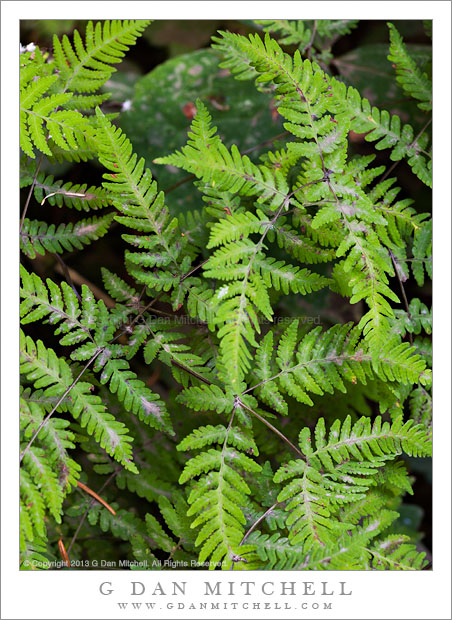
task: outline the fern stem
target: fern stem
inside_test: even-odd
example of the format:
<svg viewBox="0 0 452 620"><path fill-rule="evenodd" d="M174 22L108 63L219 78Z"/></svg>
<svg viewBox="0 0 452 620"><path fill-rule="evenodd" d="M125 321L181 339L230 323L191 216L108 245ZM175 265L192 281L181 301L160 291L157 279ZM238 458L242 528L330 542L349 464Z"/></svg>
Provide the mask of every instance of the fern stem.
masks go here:
<svg viewBox="0 0 452 620"><path fill-rule="evenodd" d="M248 530L243 537L241 541L239 546L243 545L249 536L260 523L280 504L280 502L276 502L263 514L258 518ZM240 560L237 560L234 559L231 564L231 570L233 570L235 563Z"/></svg>
<svg viewBox="0 0 452 620"><path fill-rule="evenodd" d="M411 316L408 302L405 290L401 279L398 270L395 258L391 250L388 250L390 255L399 284L401 290L402 296L407 314L409 319L411 320ZM410 344L413 345L413 337L411 332L408 332L408 336L410 341Z"/></svg>
<svg viewBox="0 0 452 620"><path fill-rule="evenodd" d="M263 385L297 369L303 367L307 366L311 364L324 363L328 362L331 363L340 363L347 360L351 359L355 359L354 355L335 356L333 357L309 360L306 362L301 362L291 367L287 368L268 378L263 380L260 382L242 392L242 395L244 395ZM362 359L371 360L371 355L367 358L363 355Z"/></svg>
<svg viewBox="0 0 452 620"><path fill-rule="evenodd" d="M196 178L197 177L193 174L185 177L184 177L177 182L167 188L163 190L165 194L165 195L176 189L186 183Z"/></svg>
<svg viewBox="0 0 452 620"><path fill-rule="evenodd" d="M388 177L400 162L402 160L398 160L394 162L381 178L381 183Z"/></svg>
<svg viewBox="0 0 452 620"><path fill-rule="evenodd" d="M43 159L43 153L41 153L36 169L32 183L30 187L24 208L21 218L20 225L20 233L22 233L24 222L33 191L36 183L37 178Z"/></svg>
<svg viewBox="0 0 452 620"><path fill-rule="evenodd" d="M157 296L146 305L124 330L117 335L112 341L113 344L117 340L123 335L130 332L130 331L133 326L165 293L165 291L161 291ZM187 273L180 277L180 283L182 282L191 275L204 265L209 259L206 259ZM140 299L143 294L146 288L145 285L140 295Z"/></svg>
<svg viewBox="0 0 452 620"><path fill-rule="evenodd" d="M61 267L63 273L66 279L66 280L71 287L80 302L82 301L79 293L75 287L74 282L73 282L67 266L65 262L63 260L59 255L58 253L55 253L55 257L56 257Z"/></svg>
<svg viewBox="0 0 452 620"><path fill-rule="evenodd" d="M305 50L306 51L307 49L307 55L309 60L311 60L312 54L312 49L317 29L317 20L314 20L313 29L311 37L309 42Z"/></svg>
<svg viewBox="0 0 452 620"><path fill-rule="evenodd" d="M308 182L300 186L291 192L288 196L289 199L296 193L302 189L308 186L322 182L326 179L325 178L321 178L323 179L320 179ZM313 205L308 205L311 206ZM297 208L299 207L294 207Z"/></svg>
<svg viewBox="0 0 452 620"><path fill-rule="evenodd" d="M31 446L34 442L42 428L45 426L50 418L55 412L59 406L69 393L72 389L78 382L85 372L98 356L102 351L104 349L99 349L90 359L85 365L79 374L76 378L71 384L64 392L55 405L46 417L44 418L31 438L29 442L20 456L20 463Z"/></svg>
<svg viewBox="0 0 452 620"><path fill-rule="evenodd" d="M223 512L224 511L222 497L223 499L223 489L224 477L223 473L225 462L225 451L227 446L229 435L235 415L237 404L236 404L233 409L226 432L221 455L221 463L219 473L218 499L219 507L219 516L221 520L221 531L223 540L227 546L230 552L231 548L227 541L228 541L226 524L224 523Z"/></svg>
<svg viewBox="0 0 452 620"><path fill-rule="evenodd" d="M404 570L419 570L415 567L407 564L403 564L394 560L387 556L382 555L375 550L365 547L361 548L366 551L372 555L376 559L386 564L389 564L394 570L398 568L402 568Z"/></svg>
<svg viewBox="0 0 452 620"><path fill-rule="evenodd" d="M171 364L179 368L204 383L208 385L214 385L211 381L202 376L196 372L183 365L177 361L175 360L171 360Z"/></svg>
<svg viewBox="0 0 452 620"><path fill-rule="evenodd" d="M417 142L417 141L430 125L432 122L432 117L430 117L430 118L416 136L413 141L411 145L412 146L414 146ZM429 156L431 155L429 154L428 154Z"/></svg>
<svg viewBox="0 0 452 620"><path fill-rule="evenodd" d="M306 457L288 438L268 421L259 414L252 409L246 405L238 398L238 404L242 407L248 411L263 423L271 430L291 447L299 456L301 458L306 461Z"/></svg>
<svg viewBox="0 0 452 620"><path fill-rule="evenodd" d="M251 147L250 148L240 152L241 155L246 155L257 150L262 147L268 145L266 144L271 144L276 141L290 135L289 131L285 131L273 137L263 141L260 143Z"/></svg>
<svg viewBox="0 0 452 620"><path fill-rule="evenodd" d="M183 275L181 278L180 282L182 282L190 276L205 264L209 261L209 258L207 258L188 272L188 273Z"/></svg>
<svg viewBox="0 0 452 620"><path fill-rule="evenodd" d="M127 324L125 328L118 334L113 338L110 344L114 343L121 338L124 334L131 333L132 328L139 319L162 297L165 291L161 291L154 299L145 306L143 310L142 309L131 322Z"/></svg>

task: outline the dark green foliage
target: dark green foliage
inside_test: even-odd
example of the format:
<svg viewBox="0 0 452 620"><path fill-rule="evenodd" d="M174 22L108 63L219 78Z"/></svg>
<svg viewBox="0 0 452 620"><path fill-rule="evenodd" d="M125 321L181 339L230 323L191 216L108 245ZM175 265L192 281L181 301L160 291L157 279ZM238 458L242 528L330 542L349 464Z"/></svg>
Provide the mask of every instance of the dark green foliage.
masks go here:
<svg viewBox="0 0 452 620"><path fill-rule="evenodd" d="M427 284L432 275L432 222L423 197L414 203L392 163L405 158L413 171L411 182L431 187L430 119L431 83L426 66L390 23L385 74L394 69L398 84L426 116L422 123L376 107L351 84L330 75L333 43L359 26L358 20L259 20L252 35L220 32L213 37L213 47L167 61L140 80L135 94L118 119L105 108L110 75L149 24L148 20L88 23L85 35L54 37L52 51L21 54L21 186L28 195L19 233L25 265L21 266L21 353L20 446L21 562L57 558L59 538L71 539L71 558L127 558L136 570L178 567L244 570L421 570L427 566L417 525L404 526L405 495L414 493L411 462L431 456L432 315ZM102 238L100 251L87 254L91 281L72 282L65 256ZM71 163L95 161L95 180L63 179ZM169 181L179 168L193 176L179 181L176 195ZM46 221L47 214L63 213L72 208L70 221ZM85 493L86 487L98 489L107 507ZM36 220L25 213L32 199L40 210ZM57 253L62 278L49 273ZM368 142L366 155L360 151L359 135ZM77 210L90 215L77 220Z"/></svg>

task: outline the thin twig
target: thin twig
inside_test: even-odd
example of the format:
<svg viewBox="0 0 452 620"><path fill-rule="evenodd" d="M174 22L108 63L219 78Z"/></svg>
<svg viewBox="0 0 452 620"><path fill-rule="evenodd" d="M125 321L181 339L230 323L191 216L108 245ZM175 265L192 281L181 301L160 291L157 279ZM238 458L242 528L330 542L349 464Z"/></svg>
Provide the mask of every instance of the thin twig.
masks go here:
<svg viewBox="0 0 452 620"><path fill-rule="evenodd" d="M54 268L59 273L63 273L71 286L74 284L80 286L86 284L97 299L102 299L107 307L108 308L114 307L116 302L100 288L84 276L74 269L65 265L66 270L60 261ZM59 255L54 255L60 259Z"/></svg>
<svg viewBox="0 0 452 620"><path fill-rule="evenodd" d="M177 182L166 189L164 191L165 195L176 189L182 185L190 181L191 180L196 178L195 175L190 175L183 178Z"/></svg>
<svg viewBox="0 0 452 620"><path fill-rule="evenodd" d="M302 459L306 460L305 456L287 437L276 428L267 420L261 416L256 412L252 409L246 405L239 399L238 403L242 407L248 411L263 423L291 447Z"/></svg>
<svg viewBox="0 0 452 620"><path fill-rule="evenodd" d="M268 144L270 144L291 134L287 131L285 131L273 137L263 141L260 143L251 147L250 148L240 152L241 155L246 155Z"/></svg>
<svg viewBox="0 0 452 620"><path fill-rule="evenodd" d="M182 282L190 276L205 264L208 262L209 258L207 259L206 259L196 266L190 271L182 276L180 282Z"/></svg>
<svg viewBox="0 0 452 620"><path fill-rule="evenodd" d="M402 160L396 160L385 173L381 179L380 182L383 182L393 171L400 162Z"/></svg>
<svg viewBox="0 0 452 620"><path fill-rule="evenodd" d="M70 564L70 560L64 544L62 538L59 538L58 542L58 546L60 553L61 556L63 560L63 565L68 568L69 568Z"/></svg>
<svg viewBox="0 0 452 620"><path fill-rule="evenodd" d="M277 502L267 510L251 527L246 533L242 539L240 545L242 545L246 540L255 528L274 510L281 502Z"/></svg>
<svg viewBox="0 0 452 620"><path fill-rule="evenodd" d="M196 372L187 367L186 367L175 360L171 360L171 364L179 368L207 385L213 385L213 383L212 382Z"/></svg>
<svg viewBox="0 0 452 620"><path fill-rule="evenodd" d="M30 187L24 208L21 218L20 225L20 232L22 232L24 221L28 208L33 190L36 183L37 176L39 172L43 159L43 153L41 153L36 169L32 183Z"/></svg>
<svg viewBox="0 0 452 620"><path fill-rule="evenodd" d="M154 299L150 301L130 323L126 326L124 330L117 335L111 342L112 344L119 339L123 335L130 332L130 331L137 321L139 321L142 316L164 295L165 291L161 291ZM200 268L206 263L208 259L207 259L195 267L190 271L182 276L179 282L181 283ZM142 296L143 290L140 296Z"/></svg>
<svg viewBox="0 0 452 620"><path fill-rule="evenodd" d="M421 136L426 130L432 122L432 117L430 117L430 118L416 136L413 141L411 145L411 146L415 144Z"/></svg>
<svg viewBox="0 0 452 620"><path fill-rule="evenodd" d="M90 510L94 504L96 500L93 498L81 519L79 524L76 530L69 546L67 550L68 554L70 553L73 546L77 537ZM122 470L118 469L114 471L104 483L97 493L99 496L103 492L106 487L118 474Z"/></svg>
<svg viewBox="0 0 452 620"><path fill-rule="evenodd" d="M271 430L290 446L301 458L306 459L306 458L294 444L282 433L267 420L261 416L256 412L246 405L243 402L239 397L236 402L236 405L242 407L248 411L263 423ZM214 385L211 381L179 363L172 360L171 364L172 363L182 370L195 377L204 383L208 385Z"/></svg>
<svg viewBox="0 0 452 620"><path fill-rule="evenodd" d="M308 186L322 182L326 179L324 178L322 178L320 179L308 182L300 186L291 192L288 196L289 199L296 193L302 189Z"/></svg>
<svg viewBox="0 0 452 620"><path fill-rule="evenodd" d="M74 283L71 277L71 275L67 266L58 253L55 253L55 257L56 257L61 267L64 276L74 292L79 301L82 301L79 293L76 288Z"/></svg>
<svg viewBox="0 0 452 620"><path fill-rule="evenodd" d="M155 298L148 303L138 315L128 324L126 326L120 333L111 340L109 344L113 344L122 336L127 333L131 333L132 328L135 324L144 314L148 310L162 297L165 291L161 291Z"/></svg>
<svg viewBox="0 0 452 620"><path fill-rule="evenodd" d="M410 320L412 318L410 313L409 306L405 291L402 280L401 280L397 265L396 260L391 250L389 252L399 284L401 291L406 311ZM413 338L412 334L408 331L408 335L410 342L410 344L413 345Z"/></svg>
<svg viewBox="0 0 452 620"><path fill-rule="evenodd" d="M311 60L312 54L312 48L317 28L317 20L314 20L313 29L311 37L307 47L308 55L308 59Z"/></svg>
<svg viewBox="0 0 452 620"><path fill-rule="evenodd" d="M22 462L24 456L34 442L36 438L41 430L47 423L50 418L54 413L65 398L80 379L84 373L92 363L98 356L101 353L102 349L99 349L91 358L83 368L77 377L65 391L59 399L48 415L44 418L33 435L26 447L20 456L20 462Z"/></svg>
<svg viewBox="0 0 452 620"><path fill-rule="evenodd" d="M240 543L239 547L242 546L249 536L260 523L282 502L277 502L272 506L263 514L256 520L243 537ZM235 564L238 560L233 560L231 564L231 571Z"/></svg>

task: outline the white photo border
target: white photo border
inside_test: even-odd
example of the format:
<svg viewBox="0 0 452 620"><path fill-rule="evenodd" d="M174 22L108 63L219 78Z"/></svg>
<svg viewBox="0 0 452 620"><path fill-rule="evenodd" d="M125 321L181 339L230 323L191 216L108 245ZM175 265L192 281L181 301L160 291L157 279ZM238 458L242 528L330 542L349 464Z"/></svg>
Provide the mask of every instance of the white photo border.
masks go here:
<svg viewBox="0 0 452 620"><path fill-rule="evenodd" d="M451 159L451 6L448 1L240 2L116 2L21 2L5 1L1 3L2 89L1 245L2 425L1 441L2 485L2 618L190 618L282 618L375 619L396 618L405 619L450 618L450 463L451 445L450 386L451 198L450 181ZM318 571L302 572L284 571L248 572L166 571L152 572L110 571L18 571L18 466L18 446L12 438L18 437L18 324L19 210L18 71L19 19L62 19L75 16L90 19L130 19L135 18L204 20L221 17L247 19L284 17L294 19L318 18L320 14L334 19L353 18L381 20L433 19L434 120L433 125L434 169L433 199L434 263L434 437L433 548L433 570L412 572ZM218 610L190 610L189 603L220 602ZM131 581L144 582L147 595L131 597ZM223 592L220 596L207 596L205 582L222 584ZM186 595L173 594L173 582L186 582ZM246 595L240 582L255 582L256 595ZM261 587L265 581L264 591L269 592L274 581L275 595L263 594ZM117 601L128 601L128 609L120 610ZM131 607L131 601L143 601L140 609ZM101 594L99 587L105 581L104 591L113 590L111 594ZM332 609L323 609L324 602L332 602ZM297 594L289 595L292 581ZM230 582L237 592L229 596ZM286 584L286 595L281 594L282 582ZM155 602L155 608L146 607L145 602ZM165 594L158 595L157 582ZM323 595L323 588L336 594ZM232 601L238 605L235 611L230 605ZM300 608L304 600L309 607Z"/></svg>

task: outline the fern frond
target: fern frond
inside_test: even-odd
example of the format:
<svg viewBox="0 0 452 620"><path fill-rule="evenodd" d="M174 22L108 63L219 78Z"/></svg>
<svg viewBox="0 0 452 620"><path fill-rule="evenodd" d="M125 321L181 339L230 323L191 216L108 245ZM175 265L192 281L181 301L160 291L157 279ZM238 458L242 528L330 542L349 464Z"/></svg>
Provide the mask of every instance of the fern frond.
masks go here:
<svg viewBox="0 0 452 620"><path fill-rule="evenodd" d="M35 388L45 387L45 394L49 396L60 396L71 387L66 405L68 409L75 419L80 418L80 424L107 452L128 469L136 473L138 471L132 461L131 438L125 425L117 421L111 414L106 412L106 408L99 397L91 393L91 384L79 381L73 385L73 377L71 369L65 360L57 357L52 349L47 349L40 340L35 344L31 338L22 335L21 362L21 373L26 375L27 379L33 382Z"/></svg>
<svg viewBox="0 0 452 620"><path fill-rule="evenodd" d="M115 393L128 411L137 415L139 419L160 430L174 434L164 403L130 370L128 362L122 359L110 359L106 363L103 369L100 380L102 384L109 383L110 390Z"/></svg>
<svg viewBox="0 0 452 620"><path fill-rule="evenodd" d="M258 532L252 532L248 539L249 543L256 546L256 553L261 562L265 562L264 566L265 570L291 570L302 563L306 556L306 553L302 547L293 546L287 537L282 536L277 532L271 535Z"/></svg>
<svg viewBox="0 0 452 620"><path fill-rule="evenodd" d="M257 209L256 215L249 211L242 213L235 213L222 219L212 226L209 241L207 248L210 249L230 242L249 237L253 233L263 232L265 225L270 225L270 220L261 210Z"/></svg>
<svg viewBox="0 0 452 620"><path fill-rule="evenodd" d="M283 45L296 45L301 49L307 46L311 38L311 29L305 29L305 23L301 20L255 20L255 23L263 27L264 32L273 33L278 33L278 42Z"/></svg>
<svg viewBox="0 0 452 620"><path fill-rule="evenodd" d="M424 223L420 229L416 233L413 246L413 252L412 271L418 285L423 286L425 277L424 270L431 279L433 275L432 264L432 220L427 221L429 222Z"/></svg>
<svg viewBox="0 0 452 620"><path fill-rule="evenodd" d="M136 290L125 282L124 280L104 267L101 268L102 277L105 288L110 296L118 302L122 302L137 303L139 300L139 296Z"/></svg>
<svg viewBox="0 0 452 620"><path fill-rule="evenodd" d="M38 77L27 84L23 84L20 93L20 147L30 158L35 158L34 147L46 155L52 155L52 151L47 144L48 135L63 150L77 150L78 146L84 146L86 141L92 138L92 129L81 113L73 110L58 110L72 98L72 93L61 93L44 96L58 79L57 75Z"/></svg>
<svg viewBox="0 0 452 620"><path fill-rule="evenodd" d="M280 218L269 231L268 236L272 242L275 236L279 247L283 249L289 254L297 259L302 263L313 264L326 262L332 260L336 253L333 249L321 247L316 243L315 235L322 234L320 231L310 231L313 240L305 235L303 235L286 223L284 218Z"/></svg>
<svg viewBox="0 0 452 620"><path fill-rule="evenodd" d="M98 21L95 25L90 21L87 25L84 42L78 31L73 32L73 45L65 34L60 41L56 35L53 39L55 64L60 74L61 92L67 92L90 93L98 90L109 78L116 68L110 66L120 62L128 50L151 22L151 20L107 20L102 23Z"/></svg>
<svg viewBox="0 0 452 620"><path fill-rule="evenodd" d="M60 484L65 491L70 491L71 487L75 487L81 467L69 457L68 450L75 448L75 434L68 429L70 422L54 416L41 427L37 439L38 443L44 447L48 460L57 471ZM20 428L23 439L28 441L34 434L42 423L46 412L51 410L52 405L58 401L51 394L52 390L31 392L28 388L22 392L20 400ZM57 410L62 411L66 410L69 402L65 400ZM46 401L46 406L41 405L38 401Z"/></svg>
<svg viewBox="0 0 452 620"><path fill-rule="evenodd" d="M395 310L395 319L393 329L403 337L404 337L407 332L418 335L423 330L428 334L432 334L432 312L418 298L415 298L410 301L408 312L401 310Z"/></svg>
<svg viewBox="0 0 452 620"><path fill-rule="evenodd" d="M310 443L310 430L304 430L300 435L300 448L310 462L322 467L329 471L337 470L334 463L339 464L343 463L344 459L355 459L359 462L367 461L381 465L380 459L386 455L395 456L403 451L410 456L431 456L431 434L421 425L415 425L411 419L404 423L401 416L392 423L382 422L381 417L377 417L373 423L366 417L360 418L352 427L349 415L343 424L338 420L332 425L327 439L324 421L320 419L316 426L315 437L316 450Z"/></svg>
<svg viewBox="0 0 452 620"><path fill-rule="evenodd" d="M20 570L40 570L41 567L49 566L50 560L45 537L28 542L26 542L21 546L20 559Z"/></svg>
<svg viewBox="0 0 452 620"><path fill-rule="evenodd" d="M293 461L281 467L275 474L275 483L292 479L278 495L278 501L292 500L287 504L289 537L293 545L302 543L306 549L314 545L324 546L331 543L341 533L352 526L334 517L336 506L362 499L371 485L375 484L374 478L378 468L382 467L387 459L392 459L403 451L410 455L425 456L431 454L431 437L422 425L414 426L412 419L403 424L401 416L391 425L377 417L373 423L366 417L361 418L352 427L349 415L343 424L337 419L327 435L323 418L318 421L315 431L315 444L311 439L311 432L307 427L300 432L299 445L306 460Z"/></svg>
<svg viewBox="0 0 452 620"><path fill-rule="evenodd" d="M373 570L421 570L427 566L426 556L425 552L419 552L414 544L406 544L407 537L398 536L390 536L383 540L375 543L371 547L366 549L369 559L369 564Z"/></svg>
<svg viewBox="0 0 452 620"><path fill-rule="evenodd" d="M221 388L215 385L203 385L186 388L177 398L177 401L197 411L215 411L218 413L231 412L233 407L233 398L228 393L224 393Z"/></svg>
<svg viewBox="0 0 452 620"><path fill-rule="evenodd" d="M400 118L395 115L391 115L385 110L380 110L376 107L371 105L367 99L361 97L358 91L333 78L331 84L333 98L336 103L335 109L336 119L340 122L346 119L350 120L350 128L357 133L365 134L366 141L377 142L375 147L379 150L391 148L390 158L394 161L398 161L405 157L419 179L428 186L432 188L432 166L431 155L424 153L428 142L428 138L425 133L415 140L413 127L408 124L402 125Z"/></svg>
<svg viewBox="0 0 452 620"><path fill-rule="evenodd" d="M353 29L357 27L359 20L355 19L349 20L345 19L341 20L322 20L317 20L317 29L320 36L330 38L334 36L341 36L350 33Z"/></svg>
<svg viewBox="0 0 452 620"><path fill-rule="evenodd" d="M159 478L151 469L143 468L138 476L126 470L122 470L115 478L118 488L122 490L126 489L132 493L136 493L139 497L144 498L149 502L158 501L162 496L171 495L174 491L173 487Z"/></svg>
<svg viewBox="0 0 452 620"><path fill-rule="evenodd" d="M138 231L145 232L147 236L124 235L124 239L136 247L151 250L154 256L153 260L148 252L127 253L127 260L133 266L129 270L136 279L157 290L168 290L179 283L175 275L182 275L178 259L183 245L177 233L177 219L171 218L164 204L163 192L157 192L157 185L148 169L144 168L144 159L137 160L137 156L133 153L131 143L119 128L115 128L98 109L96 112L100 128L98 135L100 146L100 162L113 174L105 174L104 178L109 180L103 183L104 188L111 192L113 204L121 214L116 217L117 221ZM157 266L171 266L174 274L168 270L145 271L141 267Z"/></svg>
<svg viewBox="0 0 452 620"><path fill-rule="evenodd" d="M47 288L39 276L33 273L29 274L21 265L22 288L20 293L23 298L21 305L21 321L24 325L45 318L47 322L53 325L59 324L55 330L56 335L64 334L60 341L63 344L81 343L88 339L92 340L91 331L95 326L96 303L90 290L84 285L82 308L72 288L63 281L59 287L51 279L46 280Z"/></svg>
<svg viewBox="0 0 452 620"><path fill-rule="evenodd" d="M421 71L415 61L410 55L399 32L393 24L388 23L390 42L390 51L387 59L392 62L397 74L397 81L408 95L420 101L418 107L423 110L432 110L432 84L426 73Z"/></svg>
<svg viewBox="0 0 452 620"><path fill-rule="evenodd" d="M305 141L289 143L288 150L301 155L320 158L323 152L328 153L334 151L342 146L346 138L348 129L345 122L340 127L327 112L331 109L329 78L318 66L307 59L303 61L298 49L293 56L283 52L276 41L266 34L263 42L258 35L251 34L249 38L227 32L219 32L222 38L213 37L214 46L222 51L227 59L223 66L227 66L235 75L251 77L249 67L253 67L257 74L256 83L272 84L274 92L279 102L278 111L288 122L284 123L284 128ZM320 170L319 180L323 176Z"/></svg>
<svg viewBox="0 0 452 620"><path fill-rule="evenodd" d="M314 272L287 264L283 261L278 261L272 258L267 258L262 260L256 260L256 269L259 271L263 281L269 289L272 287L277 291L281 291L285 294L294 293L299 293L303 295L319 290L328 284L328 278Z"/></svg>
<svg viewBox="0 0 452 620"><path fill-rule="evenodd" d="M220 565L225 570L229 570L233 561L246 561L246 554L255 549L249 545L240 546L244 533L245 518L241 508L247 501L246 497L250 491L248 486L242 476L242 471L258 472L261 468L253 460L241 453L237 447L233 447L232 436L230 442L231 424L227 429L218 427L210 439L216 443L222 443L222 448L216 449L212 448L189 460L184 469L180 478L182 484L197 476L202 476L190 493L188 500L190 507L187 514L191 516L197 515L191 525L192 529L202 525L194 545L201 546L199 561L202 565L209 557L209 569L213 569ZM197 435L177 448L182 450L185 445L198 444L201 438Z"/></svg>
<svg viewBox="0 0 452 620"><path fill-rule="evenodd" d="M40 493L46 507L57 523L61 523L61 517L64 495L62 487L59 485L57 475L49 465L43 449L34 445L30 447L23 457L23 463L26 470L29 474L36 488L40 488Z"/></svg>
<svg viewBox="0 0 452 620"><path fill-rule="evenodd" d="M432 415L432 396L426 389L421 386L413 390L410 395L410 400L409 404L410 408L410 416L417 424L421 423L427 426L431 425Z"/></svg>
<svg viewBox="0 0 452 620"><path fill-rule="evenodd" d="M430 375L426 368L425 362L408 343L400 343L389 340L375 357L360 339L360 330L350 324L337 325L324 332L318 327L311 330L298 342L298 321L293 321L285 331L280 340L275 359L272 330L268 332L260 344L256 354L257 366L252 375L259 380L254 388L261 399L284 416L288 411L288 406L281 393L286 393L302 403L313 406L313 402L308 393L322 395L326 392L332 393L336 390L347 391L346 384L360 382L365 384L376 375L385 381L395 381L403 383L428 383Z"/></svg>
<svg viewBox="0 0 452 620"><path fill-rule="evenodd" d="M287 202L288 188L286 180L279 171L270 171L267 167L255 165L246 155L242 156L234 144L229 151L215 133L217 128L211 126L211 117L206 106L198 99L196 103L197 113L192 123L187 145L172 155L155 159L155 163L176 166L194 174L205 183L209 184L217 190L249 196L258 196L258 203L267 203L272 209L276 209Z"/></svg>
<svg viewBox="0 0 452 620"><path fill-rule="evenodd" d="M61 207L64 205L69 208L74 208L78 210L90 211L92 209L99 209L110 205L109 192L103 188L99 188L85 184L73 184L69 182L64 183L60 180L55 180L53 175L48 175L40 170L37 176L36 182L34 188L34 195L37 201L42 204L44 200L49 202L49 204Z"/></svg>
<svg viewBox="0 0 452 620"><path fill-rule="evenodd" d="M195 547L196 534L190 526L190 520L187 514L189 507L181 492L177 492L172 495L171 500L161 494L158 501L160 511L167 525L173 533L180 541L184 548L194 551Z"/></svg>
<svg viewBox="0 0 452 620"><path fill-rule="evenodd" d="M378 514L363 519L362 524L357 526L352 530L345 532L338 538L336 543L326 548L319 546L312 548L306 556L302 564L297 566L297 570L342 570L346 568L354 570L364 569L370 570L367 546L383 532L398 516L397 512L389 510L381 510Z"/></svg>
<svg viewBox="0 0 452 620"><path fill-rule="evenodd" d="M37 254L43 255L47 252L58 253L80 249L105 235L108 231L109 226L114 216L108 215L98 218L94 217L85 220L81 220L76 223L61 224L57 227L53 224L48 224L45 222L25 218L22 229L20 233L20 242L21 250L31 259L35 258Z"/></svg>
<svg viewBox="0 0 452 620"><path fill-rule="evenodd" d="M223 443L227 434L228 443L240 450L245 452L247 451L254 455L258 456L259 452L256 444L251 435L239 427L233 426L228 430L222 425L213 426L209 425L204 427L200 427L196 429L179 444L178 449L183 451L192 450L198 450L212 444L218 444Z"/></svg>
<svg viewBox="0 0 452 620"><path fill-rule="evenodd" d="M40 491L40 485L36 485L27 469L22 468L20 472L21 517L20 518L21 527L25 539L31 541L37 536L42 538L46 538L45 512L46 508L42 493Z"/></svg>

